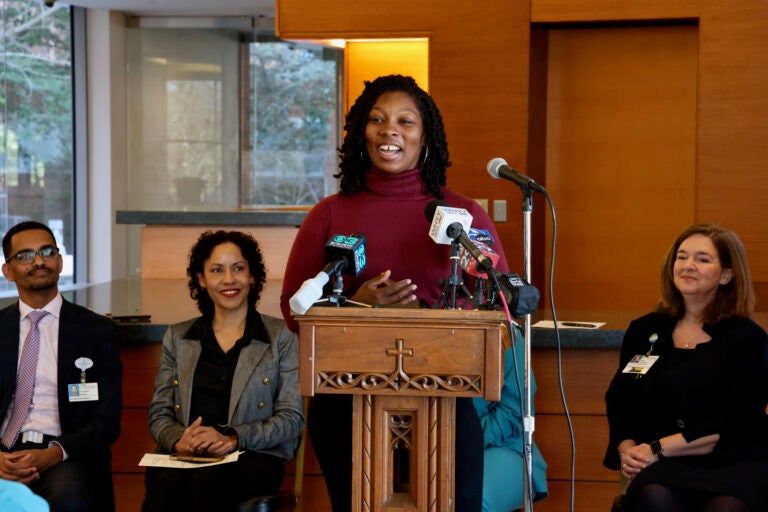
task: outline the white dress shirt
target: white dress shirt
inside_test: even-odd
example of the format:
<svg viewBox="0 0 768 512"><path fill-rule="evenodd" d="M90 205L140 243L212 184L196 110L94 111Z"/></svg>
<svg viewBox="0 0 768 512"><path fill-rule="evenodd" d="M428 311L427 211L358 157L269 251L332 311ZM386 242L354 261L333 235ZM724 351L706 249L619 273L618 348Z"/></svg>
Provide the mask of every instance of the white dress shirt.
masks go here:
<svg viewBox="0 0 768 512"><path fill-rule="evenodd" d="M58 338L60 313L63 299L60 293L42 309L49 313L38 324L40 332L40 345L33 398L31 411L22 425L21 432L34 431L53 436L62 435L59 420L58 393ZM26 317L33 309L19 299L20 319L19 359L28 333L31 327L31 322ZM10 417L13 406L12 402L2 425L2 432L4 432Z"/></svg>

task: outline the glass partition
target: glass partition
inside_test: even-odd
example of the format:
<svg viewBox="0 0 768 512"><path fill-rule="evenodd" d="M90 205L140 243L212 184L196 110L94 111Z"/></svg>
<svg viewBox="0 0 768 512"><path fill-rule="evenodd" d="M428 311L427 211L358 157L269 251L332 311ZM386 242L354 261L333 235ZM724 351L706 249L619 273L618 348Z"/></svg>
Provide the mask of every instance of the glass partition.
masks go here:
<svg viewBox="0 0 768 512"><path fill-rule="evenodd" d="M266 36L255 41L241 30L225 28L128 28L128 137L129 209L146 210L180 209L187 210L309 206L336 190L331 176L337 169L339 82L341 51L318 46L290 43Z"/></svg>

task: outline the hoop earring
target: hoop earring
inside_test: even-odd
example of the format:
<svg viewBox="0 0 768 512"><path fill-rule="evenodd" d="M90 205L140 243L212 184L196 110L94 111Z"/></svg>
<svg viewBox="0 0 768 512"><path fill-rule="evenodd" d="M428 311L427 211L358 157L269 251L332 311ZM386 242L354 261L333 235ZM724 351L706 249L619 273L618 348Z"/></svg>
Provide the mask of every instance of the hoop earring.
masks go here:
<svg viewBox="0 0 768 512"><path fill-rule="evenodd" d="M361 161L365 162L365 158L363 154L363 151L360 151L360 155Z"/></svg>
<svg viewBox="0 0 768 512"><path fill-rule="evenodd" d="M427 145L426 145L424 147L424 155L423 159L421 163L422 167L426 162L428 157L429 146Z"/></svg>

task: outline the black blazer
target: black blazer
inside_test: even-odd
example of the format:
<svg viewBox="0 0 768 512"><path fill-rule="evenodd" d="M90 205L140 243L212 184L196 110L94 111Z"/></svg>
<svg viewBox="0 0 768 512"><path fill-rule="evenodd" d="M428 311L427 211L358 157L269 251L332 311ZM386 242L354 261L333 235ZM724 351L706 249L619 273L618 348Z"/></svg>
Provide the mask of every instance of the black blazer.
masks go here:
<svg viewBox="0 0 768 512"><path fill-rule="evenodd" d="M94 461L111 459L110 447L120 433L122 367L116 339L114 322L83 307L63 300L59 323L57 378L59 409L59 417L62 433L57 440L63 447L72 461ZM0 310L0 422L7 413L15 387L18 357L20 312L18 302ZM80 371L75 365L75 360L81 357L91 358L94 366L86 371L87 382L98 382L99 401L69 402L67 385L80 382Z"/></svg>
<svg viewBox="0 0 768 512"><path fill-rule="evenodd" d="M619 469L620 463L617 445L626 438L641 443L680 432L688 442L716 432L721 435L713 454L694 458L705 463L713 459L731 459L740 457L749 441L759 429L768 401L768 334L751 319L726 319L703 328L713 339L691 350L675 349L672 334L677 320L661 313L652 313L632 321L624 336L618 369L606 393L606 407L609 426L609 442L603 464L610 469ZM652 354L660 358L643 377L621 372L633 356L645 354L650 348L652 336L655 340Z"/></svg>

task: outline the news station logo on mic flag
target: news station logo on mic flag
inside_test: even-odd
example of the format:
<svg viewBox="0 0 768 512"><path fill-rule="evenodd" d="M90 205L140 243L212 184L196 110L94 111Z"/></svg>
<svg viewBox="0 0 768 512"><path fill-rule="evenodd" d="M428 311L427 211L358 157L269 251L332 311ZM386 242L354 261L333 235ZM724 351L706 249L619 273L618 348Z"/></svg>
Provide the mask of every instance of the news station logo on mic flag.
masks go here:
<svg viewBox="0 0 768 512"><path fill-rule="evenodd" d="M366 267L365 247L366 239L364 235L356 233L348 236L340 235L334 235L326 244L326 256L328 261L332 261L339 258L344 258L347 262L349 268L345 269L356 276Z"/></svg>
<svg viewBox="0 0 768 512"><path fill-rule="evenodd" d="M471 242L479 249L482 254L491 260L493 266L495 267L499 260L499 254L494 251L491 247L495 240L489 231L484 229L470 228L467 235ZM459 250L459 264L466 272L477 277L487 278L487 272L478 267L477 262L470 252L465 247L461 246Z"/></svg>
<svg viewBox="0 0 768 512"><path fill-rule="evenodd" d="M460 225L465 232L469 230L473 217L466 209L437 205L434 211L434 215L431 220L429 235L436 243L441 244L449 245L454 241L447 233L447 228L454 223ZM433 203L438 203L438 201L433 201Z"/></svg>

